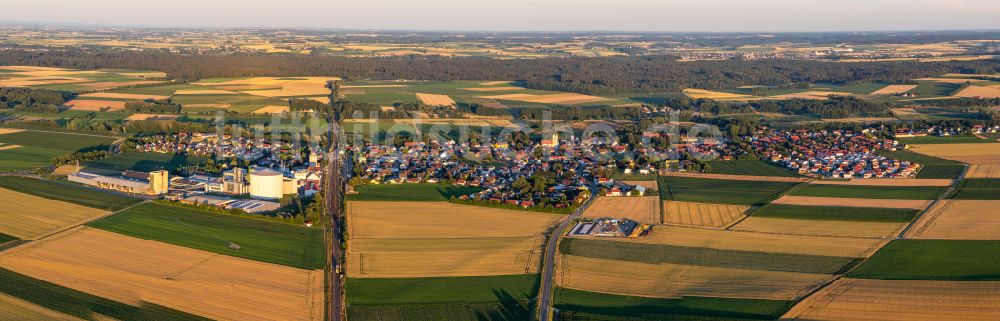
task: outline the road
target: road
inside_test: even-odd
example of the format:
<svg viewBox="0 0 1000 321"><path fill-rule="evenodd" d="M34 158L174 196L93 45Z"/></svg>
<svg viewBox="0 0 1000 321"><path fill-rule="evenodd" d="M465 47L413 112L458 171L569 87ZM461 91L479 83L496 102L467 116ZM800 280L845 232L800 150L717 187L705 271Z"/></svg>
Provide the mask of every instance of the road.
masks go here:
<svg viewBox="0 0 1000 321"><path fill-rule="evenodd" d="M339 321L343 319L343 289L341 276L337 269L341 264L341 234L339 230L342 220L342 208L343 183L342 176L343 168L341 164L338 145L334 143L333 151L329 152L328 163L325 175L327 179L324 198L326 202L326 213L328 217L325 232L327 239L327 252L329 259L329 287L328 291L330 302L329 321Z"/></svg>
<svg viewBox="0 0 1000 321"><path fill-rule="evenodd" d="M597 196L597 188L592 185L590 197L575 211L563 219L553 231L547 241L545 248L541 287L539 294L538 320L543 321L550 321L551 300L553 292L555 257L557 250L558 243L562 236L562 232L566 230L590 205Z"/></svg>

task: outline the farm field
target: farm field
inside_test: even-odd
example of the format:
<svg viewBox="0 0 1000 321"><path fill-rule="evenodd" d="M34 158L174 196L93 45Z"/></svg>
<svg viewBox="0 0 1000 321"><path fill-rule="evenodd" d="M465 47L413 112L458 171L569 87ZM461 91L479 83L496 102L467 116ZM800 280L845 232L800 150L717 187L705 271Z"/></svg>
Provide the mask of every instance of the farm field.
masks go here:
<svg viewBox="0 0 1000 321"><path fill-rule="evenodd" d="M791 302L779 300L745 299L700 297L666 298L667 299L616 295L561 288L556 288L553 295L555 308L559 310L559 320L619 320L627 318L664 320L665 319L731 318L736 319L776 319L791 306Z"/></svg>
<svg viewBox="0 0 1000 321"><path fill-rule="evenodd" d="M966 166L961 163L954 161L926 155L907 150L896 150L894 151L878 151L879 155L906 161L919 163L924 166L917 174L917 179L954 179L961 175Z"/></svg>
<svg viewBox="0 0 1000 321"><path fill-rule="evenodd" d="M763 99L763 97L725 92L690 88L683 90L683 94L692 99L709 99L721 101L739 101L758 100Z"/></svg>
<svg viewBox="0 0 1000 321"><path fill-rule="evenodd" d="M432 202L362 202L352 201L347 204L346 214L351 223L347 233L352 236L347 249L348 260L347 275L355 278L383 278L461 276L487 276L537 273L543 239L542 233L560 219L559 215Z"/></svg>
<svg viewBox="0 0 1000 321"><path fill-rule="evenodd" d="M658 182L660 189L661 197L665 200L721 204L746 205L751 205L764 202L775 195L795 185L793 182L758 181L744 180L714 179L673 176L661 176Z"/></svg>
<svg viewBox="0 0 1000 321"><path fill-rule="evenodd" d="M352 222L348 228L352 239L359 238L481 238L504 237L534 237L540 235L546 228L555 224L562 215L510 210L466 205L460 205L441 202L430 203L386 202L358 202L352 201L347 204L346 214Z"/></svg>
<svg viewBox="0 0 1000 321"><path fill-rule="evenodd" d="M993 318L1000 312L1000 282L985 281L981 282L932 281L918 280L869 280L846 278L834 282L793 307L783 318L791 320L842 320L855 319L878 320L915 320L919 319L962 320L981 320Z"/></svg>
<svg viewBox="0 0 1000 321"><path fill-rule="evenodd" d="M423 103L438 104L456 104L460 105L478 103L486 105L494 105L498 103L502 106L527 108L563 105L594 106L611 106L631 102L623 99L615 99L571 93L551 91L535 90L511 85L511 82L496 83L476 81L409 81L405 82L389 81L353 81L347 83L342 87L349 101L391 106L398 104L414 104L422 101L419 96L431 98L444 96L448 99L432 99Z"/></svg>
<svg viewBox="0 0 1000 321"><path fill-rule="evenodd" d="M907 238L927 239L980 240L1000 239L1000 211L996 210L1000 207L1000 200L982 200L953 199L940 202L920 219L907 234Z"/></svg>
<svg viewBox="0 0 1000 321"><path fill-rule="evenodd" d="M382 279L372 278L357 279L346 278L345 289L348 306L347 313L350 320L424 320L428 321L445 320L474 320L487 315L505 320L520 320L529 319L533 310L530 301L538 292L538 274L533 274L478 277L391 278Z"/></svg>
<svg viewBox="0 0 1000 321"><path fill-rule="evenodd" d="M750 216L750 217L731 228L738 231L802 235L848 237L881 238L897 234L906 224L902 222L869 222L845 221L807 220L761 217Z"/></svg>
<svg viewBox="0 0 1000 321"><path fill-rule="evenodd" d="M744 217L751 207L745 205L715 204L688 202L665 200L663 203L663 222L664 224L718 228L726 227Z"/></svg>
<svg viewBox="0 0 1000 321"><path fill-rule="evenodd" d="M846 257L866 257L883 245L884 241L875 239L814 236L792 235L769 233L763 233L683 227L663 226L657 226L648 237L621 239L620 242L691 247L726 250L775 253Z"/></svg>
<svg viewBox="0 0 1000 321"><path fill-rule="evenodd" d="M877 208L923 209L928 206L932 201L928 200L887 199L861 198L826 197L810 196L800 196L784 195L770 203L773 204L794 205L815 206L841 206L854 207Z"/></svg>
<svg viewBox="0 0 1000 321"><path fill-rule="evenodd" d="M4 133L0 132L0 171L18 171L42 167L50 164L53 157L70 154L79 151L88 151L108 147L116 138L64 133L49 132L30 130L8 130Z"/></svg>
<svg viewBox="0 0 1000 321"><path fill-rule="evenodd" d="M121 70L78 70L62 68L26 66L0 66L0 87L26 87L40 89L86 91L102 90L133 85L153 84L163 82L162 78L166 77L165 73L157 72Z"/></svg>
<svg viewBox="0 0 1000 321"><path fill-rule="evenodd" d="M6 251L0 257L0 266L21 274L119 302L139 306L143 300L213 319L269 320L321 320L323 316L323 275L321 270L312 271L224 256L162 243L147 241L96 229L80 228L48 239Z"/></svg>
<svg viewBox="0 0 1000 321"><path fill-rule="evenodd" d="M20 300L19 304L29 304L33 305L27 313L43 313L36 309L46 309L64 315L69 320L87 320L109 318L126 321L159 320L176 320L207 321L208 319L172 309L145 301L140 301L135 306L111 300L20 274L0 267L0 291L4 297ZM50 320L49 316L38 319L32 319L22 311L14 312L20 315L14 320ZM58 316L51 316L58 320Z"/></svg>
<svg viewBox="0 0 1000 321"><path fill-rule="evenodd" d="M820 274L694 266L671 264L653 264L565 255L561 255L555 276L556 284L561 287L579 290L611 294L666 298L697 296L781 300L793 300L818 287L822 283L834 277L828 274Z"/></svg>
<svg viewBox="0 0 1000 321"><path fill-rule="evenodd" d="M559 245L560 254L602 259L657 264L665 263L683 265L793 272L834 274L853 262L855 258L817 255L791 254L782 253L718 249L632 242L621 242L588 238L565 238Z"/></svg>
<svg viewBox="0 0 1000 321"><path fill-rule="evenodd" d="M21 239L32 239L65 229L103 215L109 212L75 204L47 199L6 189L0 187L0 199L4 200L6 206L0 207L0 232ZM0 239L0 244L10 240Z"/></svg>
<svg viewBox="0 0 1000 321"><path fill-rule="evenodd" d="M716 174L739 175L762 176L791 177L797 177L798 175L791 171L768 163L764 161L756 160L731 160L729 161L708 161L707 163L711 168L710 173Z"/></svg>
<svg viewBox="0 0 1000 321"><path fill-rule="evenodd" d="M643 196L641 197L598 197L584 212L581 217L594 219L607 217L618 218L624 217L645 224L661 224L660 205L660 198L655 196Z"/></svg>
<svg viewBox="0 0 1000 321"><path fill-rule="evenodd" d="M790 205L773 203L764 206L752 212L753 217L775 218L809 220L859 221L864 222L910 222L920 211L916 209L896 208L853 207L839 206L818 206Z"/></svg>
<svg viewBox="0 0 1000 321"><path fill-rule="evenodd" d="M307 269L320 269L326 264L323 253L322 228L307 228L286 224L225 215L181 206L149 203L137 206L117 214L86 224L91 227L122 234L142 239L152 240L231 256ZM230 242L240 245L238 251L230 247Z"/></svg>
<svg viewBox="0 0 1000 321"><path fill-rule="evenodd" d="M1000 249L1000 241L974 240L924 240L904 239L891 242L876 253L867 261L848 275L853 278L896 280L936 280L973 281L1000 280L1000 260L996 260L996 254Z"/></svg>
<svg viewBox="0 0 1000 321"><path fill-rule="evenodd" d="M11 320L46 320L69 321L82 321L83 319L60 313L38 305L20 299L9 295L0 293L0 319Z"/></svg>
<svg viewBox="0 0 1000 321"><path fill-rule="evenodd" d="M919 200L931 200L936 199L948 189L946 187L936 186L896 186L889 188L878 186L850 185L841 185L807 184L791 191L786 195L809 197L826 197L845 198L878 199Z"/></svg>
<svg viewBox="0 0 1000 321"><path fill-rule="evenodd" d="M13 236L1 233L0 234L0 244L4 244L11 241L18 240L18 238Z"/></svg>
<svg viewBox="0 0 1000 321"><path fill-rule="evenodd" d="M444 201L448 201L452 196L456 197L466 194L478 191L478 188L449 185L427 184L381 184L377 185L361 185L356 188L357 194L347 194L346 199L350 201L397 201L401 202L424 201L429 202Z"/></svg>
<svg viewBox="0 0 1000 321"><path fill-rule="evenodd" d="M897 138L901 143L909 145L915 145L922 144L920 145L937 144L961 144L984 143L995 143L995 141L983 139L975 136L924 136L922 137L909 137Z"/></svg>
<svg viewBox="0 0 1000 321"><path fill-rule="evenodd" d="M890 95L904 93L913 89L919 85L889 85L875 91L871 92L872 95Z"/></svg>
<svg viewBox="0 0 1000 321"><path fill-rule="evenodd" d="M950 196L954 199L966 199L973 200L977 199L986 200L993 200L1000 199L1000 179L994 178L969 178L963 180L958 184L956 193Z"/></svg>
<svg viewBox="0 0 1000 321"><path fill-rule="evenodd" d="M111 211L115 211L140 202L138 199L88 188L73 184L55 181L37 179L33 178L10 176L0 176L0 187L48 199L56 200Z"/></svg>
<svg viewBox="0 0 1000 321"><path fill-rule="evenodd" d="M967 178L1000 178L1000 143L975 143L971 144L935 144L913 145L912 151L936 157L971 164Z"/></svg>
<svg viewBox="0 0 1000 321"><path fill-rule="evenodd" d="M839 180L817 180L810 182L810 184L817 185L838 185L861 186L925 186L948 187L953 185L954 180L950 179L906 179L884 178L869 178L867 179L853 179L845 181Z"/></svg>

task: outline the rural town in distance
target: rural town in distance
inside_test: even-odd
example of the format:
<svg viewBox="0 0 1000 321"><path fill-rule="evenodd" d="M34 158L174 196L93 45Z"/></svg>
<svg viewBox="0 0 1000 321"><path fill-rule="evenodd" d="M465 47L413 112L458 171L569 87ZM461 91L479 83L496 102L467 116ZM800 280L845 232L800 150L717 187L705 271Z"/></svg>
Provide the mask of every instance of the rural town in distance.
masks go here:
<svg viewBox="0 0 1000 321"><path fill-rule="evenodd" d="M505 3L454 0L346 2L307 0L226 2L178 0L174 8L113 0L0 3L0 320L561 321L730 320L1000 320L1000 102L1000 5L988 0L938 1L812 1L558 0Z"/></svg>

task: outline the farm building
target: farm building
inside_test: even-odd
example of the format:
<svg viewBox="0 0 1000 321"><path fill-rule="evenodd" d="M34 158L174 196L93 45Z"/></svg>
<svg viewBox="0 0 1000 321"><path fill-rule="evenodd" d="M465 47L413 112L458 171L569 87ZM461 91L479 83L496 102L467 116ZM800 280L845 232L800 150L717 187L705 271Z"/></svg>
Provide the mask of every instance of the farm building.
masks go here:
<svg viewBox="0 0 1000 321"><path fill-rule="evenodd" d="M570 236L583 236L588 235L596 237L613 237L622 238L627 237L632 238L646 235L652 229L652 225L641 224L635 221L625 218L618 219L608 218L604 218L589 222L581 222L576 224L570 231Z"/></svg>
<svg viewBox="0 0 1000 321"><path fill-rule="evenodd" d="M159 195L164 194L168 191L169 185L169 174L165 171L160 170L149 173L142 172L128 171L123 172L121 176L110 176L79 172L69 174L67 177L69 181L97 187L131 194L154 195Z"/></svg>

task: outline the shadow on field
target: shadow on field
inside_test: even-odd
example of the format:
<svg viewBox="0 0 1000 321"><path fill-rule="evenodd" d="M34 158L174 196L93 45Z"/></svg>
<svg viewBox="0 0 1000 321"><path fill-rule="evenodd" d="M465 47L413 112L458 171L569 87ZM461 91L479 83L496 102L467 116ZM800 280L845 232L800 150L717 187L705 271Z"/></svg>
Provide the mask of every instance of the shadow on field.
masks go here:
<svg viewBox="0 0 1000 321"><path fill-rule="evenodd" d="M518 321L531 319L531 311L530 307L505 290L492 290L500 305L497 308L486 312L478 310L475 314L475 319L481 321Z"/></svg>

